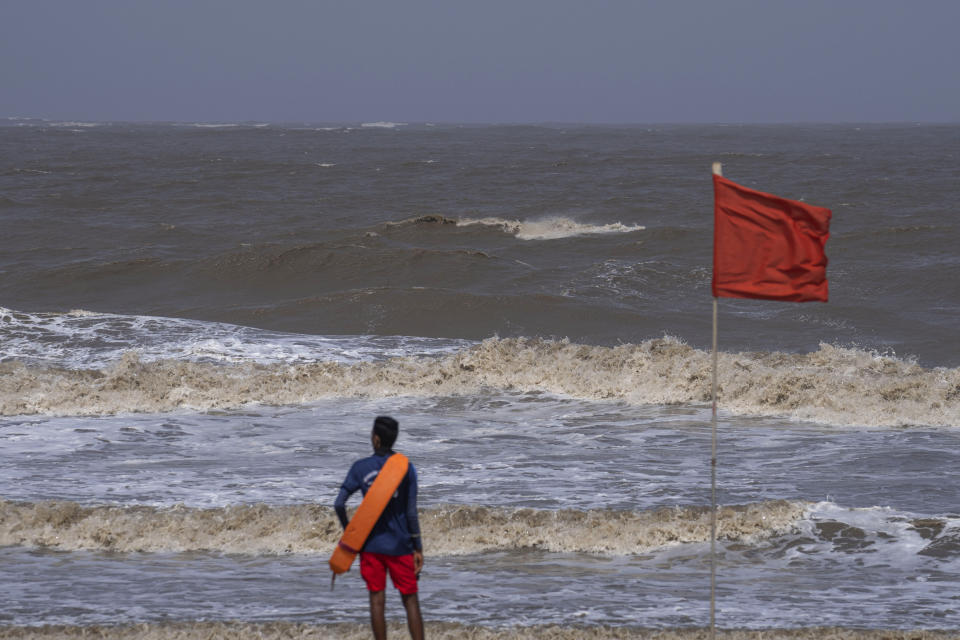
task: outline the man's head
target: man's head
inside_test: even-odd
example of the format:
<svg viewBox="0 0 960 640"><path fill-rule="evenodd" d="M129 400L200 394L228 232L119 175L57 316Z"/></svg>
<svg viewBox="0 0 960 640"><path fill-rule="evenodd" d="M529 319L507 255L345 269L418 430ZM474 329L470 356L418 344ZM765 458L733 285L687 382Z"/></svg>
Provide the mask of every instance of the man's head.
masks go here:
<svg viewBox="0 0 960 640"><path fill-rule="evenodd" d="M378 448L390 449L393 445L397 438L399 429L398 422L393 418L386 416L378 416L374 421L371 438L375 449Z"/></svg>

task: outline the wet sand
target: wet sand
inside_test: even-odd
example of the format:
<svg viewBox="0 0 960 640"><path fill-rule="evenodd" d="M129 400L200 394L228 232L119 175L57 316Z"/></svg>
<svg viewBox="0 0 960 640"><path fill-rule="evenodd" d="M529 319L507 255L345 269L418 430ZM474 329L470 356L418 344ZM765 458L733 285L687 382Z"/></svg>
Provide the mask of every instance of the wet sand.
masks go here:
<svg viewBox="0 0 960 640"><path fill-rule="evenodd" d="M76 626L0 627L0 639L26 639L49 640L73 638L96 638L116 640L184 640L255 639L259 640L304 639L358 640L371 637L367 624L345 623L319 626L286 622L256 624L223 622L199 623L142 624L125 626ZM486 640L537 640L541 639L564 640L617 640L638 639L661 640L706 640L710 634L707 628L687 628L662 630L622 627L587 627L544 625L508 628L494 628L446 623L426 623L426 635L432 638ZM943 640L960 638L960 630L881 630L832 627L814 627L793 629L733 630L718 629L716 637L725 640L823 639L834 640ZM391 622L387 634L395 638L408 637L404 623Z"/></svg>

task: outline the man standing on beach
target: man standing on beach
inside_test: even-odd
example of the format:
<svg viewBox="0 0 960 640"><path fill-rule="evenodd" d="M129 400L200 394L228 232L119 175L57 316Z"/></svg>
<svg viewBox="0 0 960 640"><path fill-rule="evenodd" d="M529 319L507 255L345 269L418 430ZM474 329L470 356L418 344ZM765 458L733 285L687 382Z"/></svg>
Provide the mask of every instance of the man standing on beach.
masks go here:
<svg viewBox="0 0 960 640"><path fill-rule="evenodd" d="M385 602L386 576L389 571L392 583L401 593L411 637L415 640L422 640L424 633L418 598L418 579L424 563L417 510L417 478L415 468L411 462L404 478L378 519L360 552L361 573L369 591L371 623L375 640L386 639ZM380 416L375 419L371 436L374 455L353 462L335 502L334 507L343 527L347 528L348 520L345 506L349 496L359 489L365 495L389 457L394 454L392 447L400 431L397 421L390 417Z"/></svg>

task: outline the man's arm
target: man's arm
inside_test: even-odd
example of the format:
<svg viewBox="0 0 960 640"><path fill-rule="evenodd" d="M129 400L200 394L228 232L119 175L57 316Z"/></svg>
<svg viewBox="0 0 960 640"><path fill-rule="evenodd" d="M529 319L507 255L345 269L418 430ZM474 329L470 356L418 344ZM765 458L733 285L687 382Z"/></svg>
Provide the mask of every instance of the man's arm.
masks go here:
<svg viewBox="0 0 960 640"><path fill-rule="evenodd" d="M334 508L343 528L347 527L349 521L347 517L346 506L346 502L351 495L360 488L360 482L355 478L354 467L352 465L342 485L334 504Z"/></svg>
<svg viewBox="0 0 960 640"><path fill-rule="evenodd" d="M409 531L414 545L414 563L415 573L418 577L424 564L422 541L417 509L417 496L418 488L415 467L411 465L408 472L409 478L409 482L406 517Z"/></svg>

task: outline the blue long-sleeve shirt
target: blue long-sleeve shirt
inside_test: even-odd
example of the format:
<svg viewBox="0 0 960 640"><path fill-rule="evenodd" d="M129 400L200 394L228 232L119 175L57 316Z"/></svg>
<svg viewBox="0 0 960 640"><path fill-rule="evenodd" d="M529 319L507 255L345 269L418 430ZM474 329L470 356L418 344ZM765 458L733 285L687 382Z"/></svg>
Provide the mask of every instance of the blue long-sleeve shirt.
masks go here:
<svg viewBox="0 0 960 640"><path fill-rule="evenodd" d="M417 477L414 465L410 463L406 475L373 528L362 550L387 555L408 555L415 550L422 551L422 545L417 510ZM365 495L389 456L393 454L393 450L377 450L373 455L354 462L342 484L334 505L335 510L344 528L348 525L346 503L349 497L359 489Z"/></svg>

